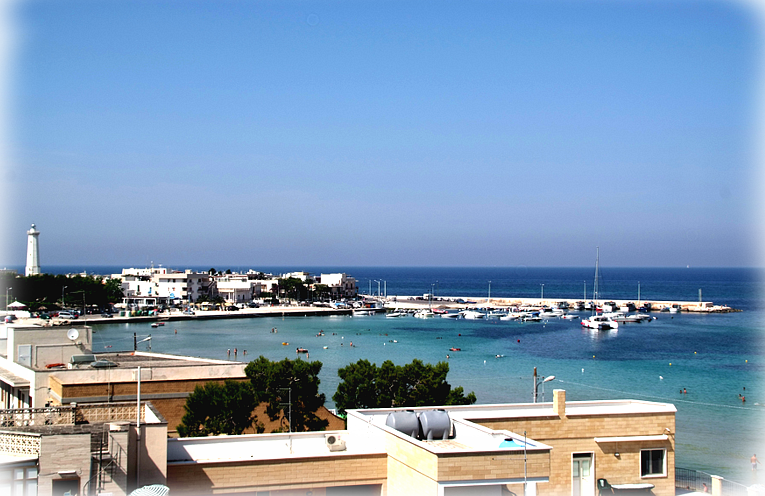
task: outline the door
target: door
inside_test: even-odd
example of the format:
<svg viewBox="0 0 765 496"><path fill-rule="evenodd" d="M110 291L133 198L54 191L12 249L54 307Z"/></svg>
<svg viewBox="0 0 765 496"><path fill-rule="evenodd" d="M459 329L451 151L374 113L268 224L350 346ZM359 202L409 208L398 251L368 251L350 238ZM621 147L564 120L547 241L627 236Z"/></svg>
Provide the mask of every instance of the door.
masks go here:
<svg viewBox="0 0 765 496"><path fill-rule="evenodd" d="M572 496L594 496L594 488L593 454L589 453L574 453L572 456Z"/></svg>

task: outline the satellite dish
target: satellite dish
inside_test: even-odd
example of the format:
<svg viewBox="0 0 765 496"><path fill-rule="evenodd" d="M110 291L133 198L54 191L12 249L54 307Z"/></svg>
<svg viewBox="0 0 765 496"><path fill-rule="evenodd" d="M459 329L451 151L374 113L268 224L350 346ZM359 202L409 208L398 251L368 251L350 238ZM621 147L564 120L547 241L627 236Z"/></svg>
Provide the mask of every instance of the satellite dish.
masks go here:
<svg viewBox="0 0 765 496"><path fill-rule="evenodd" d="M67 333L67 338L72 341L74 341L79 337L79 333L77 329L71 328Z"/></svg>

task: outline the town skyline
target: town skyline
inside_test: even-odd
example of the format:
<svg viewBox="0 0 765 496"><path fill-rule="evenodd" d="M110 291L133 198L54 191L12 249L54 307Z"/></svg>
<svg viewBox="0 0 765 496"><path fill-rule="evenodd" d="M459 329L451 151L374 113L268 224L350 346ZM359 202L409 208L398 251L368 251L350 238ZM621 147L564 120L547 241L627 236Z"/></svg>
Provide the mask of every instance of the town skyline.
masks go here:
<svg viewBox="0 0 765 496"><path fill-rule="evenodd" d="M4 83L3 220L0 266L24 266L25 232L33 222L40 231L40 267L162 263L167 266L303 266L584 267L594 265L596 246L613 267L763 267L761 134L762 12L753 4L726 2L681 3L485 2L468 7L458 2L385 4L314 2L284 4L192 2L183 8L171 2L97 4L71 2L20 2L4 6Z"/></svg>

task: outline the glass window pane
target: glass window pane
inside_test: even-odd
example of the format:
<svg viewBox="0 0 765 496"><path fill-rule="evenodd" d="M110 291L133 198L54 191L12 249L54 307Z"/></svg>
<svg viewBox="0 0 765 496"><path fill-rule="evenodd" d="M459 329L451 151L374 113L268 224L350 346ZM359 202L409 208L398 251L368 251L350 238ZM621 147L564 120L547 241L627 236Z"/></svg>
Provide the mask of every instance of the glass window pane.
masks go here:
<svg viewBox="0 0 765 496"><path fill-rule="evenodd" d="M578 461L574 461L573 464L573 477L579 477L579 463Z"/></svg>
<svg viewBox="0 0 765 496"><path fill-rule="evenodd" d="M10 480L11 478L11 471L9 470L0 470L0 481L6 480Z"/></svg>
<svg viewBox="0 0 765 496"><path fill-rule="evenodd" d="M29 468L27 469L26 478L28 479L37 478L37 468L35 467L31 468Z"/></svg>
<svg viewBox="0 0 765 496"><path fill-rule="evenodd" d="M26 483L26 492L24 496L37 496L37 480L28 480Z"/></svg>
<svg viewBox="0 0 765 496"><path fill-rule="evenodd" d="M641 476L645 476L650 474L650 451L641 451Z"/></svg>
<svg viewBox="0 0 765 496"><path fill-rule="evenodd" d="M24 478L24 469L22 468L18 468L14 469L14 479L17 480L23 480Z"/></svg>
<svg viewBox="0 0 765 496"><path fill-rule="evenodd" d="M14 493L12 494L19 495L23 495L24 481L15 481L14 484Z"/></svg>
<svg viewBox="0 0 765 496"><path fill-rule="evenodd" d="M582 460L582 473L583 477L589 477L590 475L590 460Z"/></svg>
<svg viewBox="0 0 765 496"><path fill-rule="evenodd" d="M659 450L655 450L652 454L652 474L663 474L663 451Z"/></svg>

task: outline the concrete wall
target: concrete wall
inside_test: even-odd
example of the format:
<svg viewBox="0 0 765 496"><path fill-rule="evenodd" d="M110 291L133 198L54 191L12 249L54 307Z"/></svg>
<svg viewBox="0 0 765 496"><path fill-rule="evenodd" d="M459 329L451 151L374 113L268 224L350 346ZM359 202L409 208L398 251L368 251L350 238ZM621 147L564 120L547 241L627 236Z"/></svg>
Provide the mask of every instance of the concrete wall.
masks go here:
<svg viewBox="0 0 765 496"><path fill-rule="evenodd" d="M59 472L72 470L80 480L80 490L91 478L91 449L89 433L76 434L48 435L42 437L39 461L38 490L38 496L48 496L52 494L53 480L57 480L73 477L69 475L59 475Z"/></svg>

